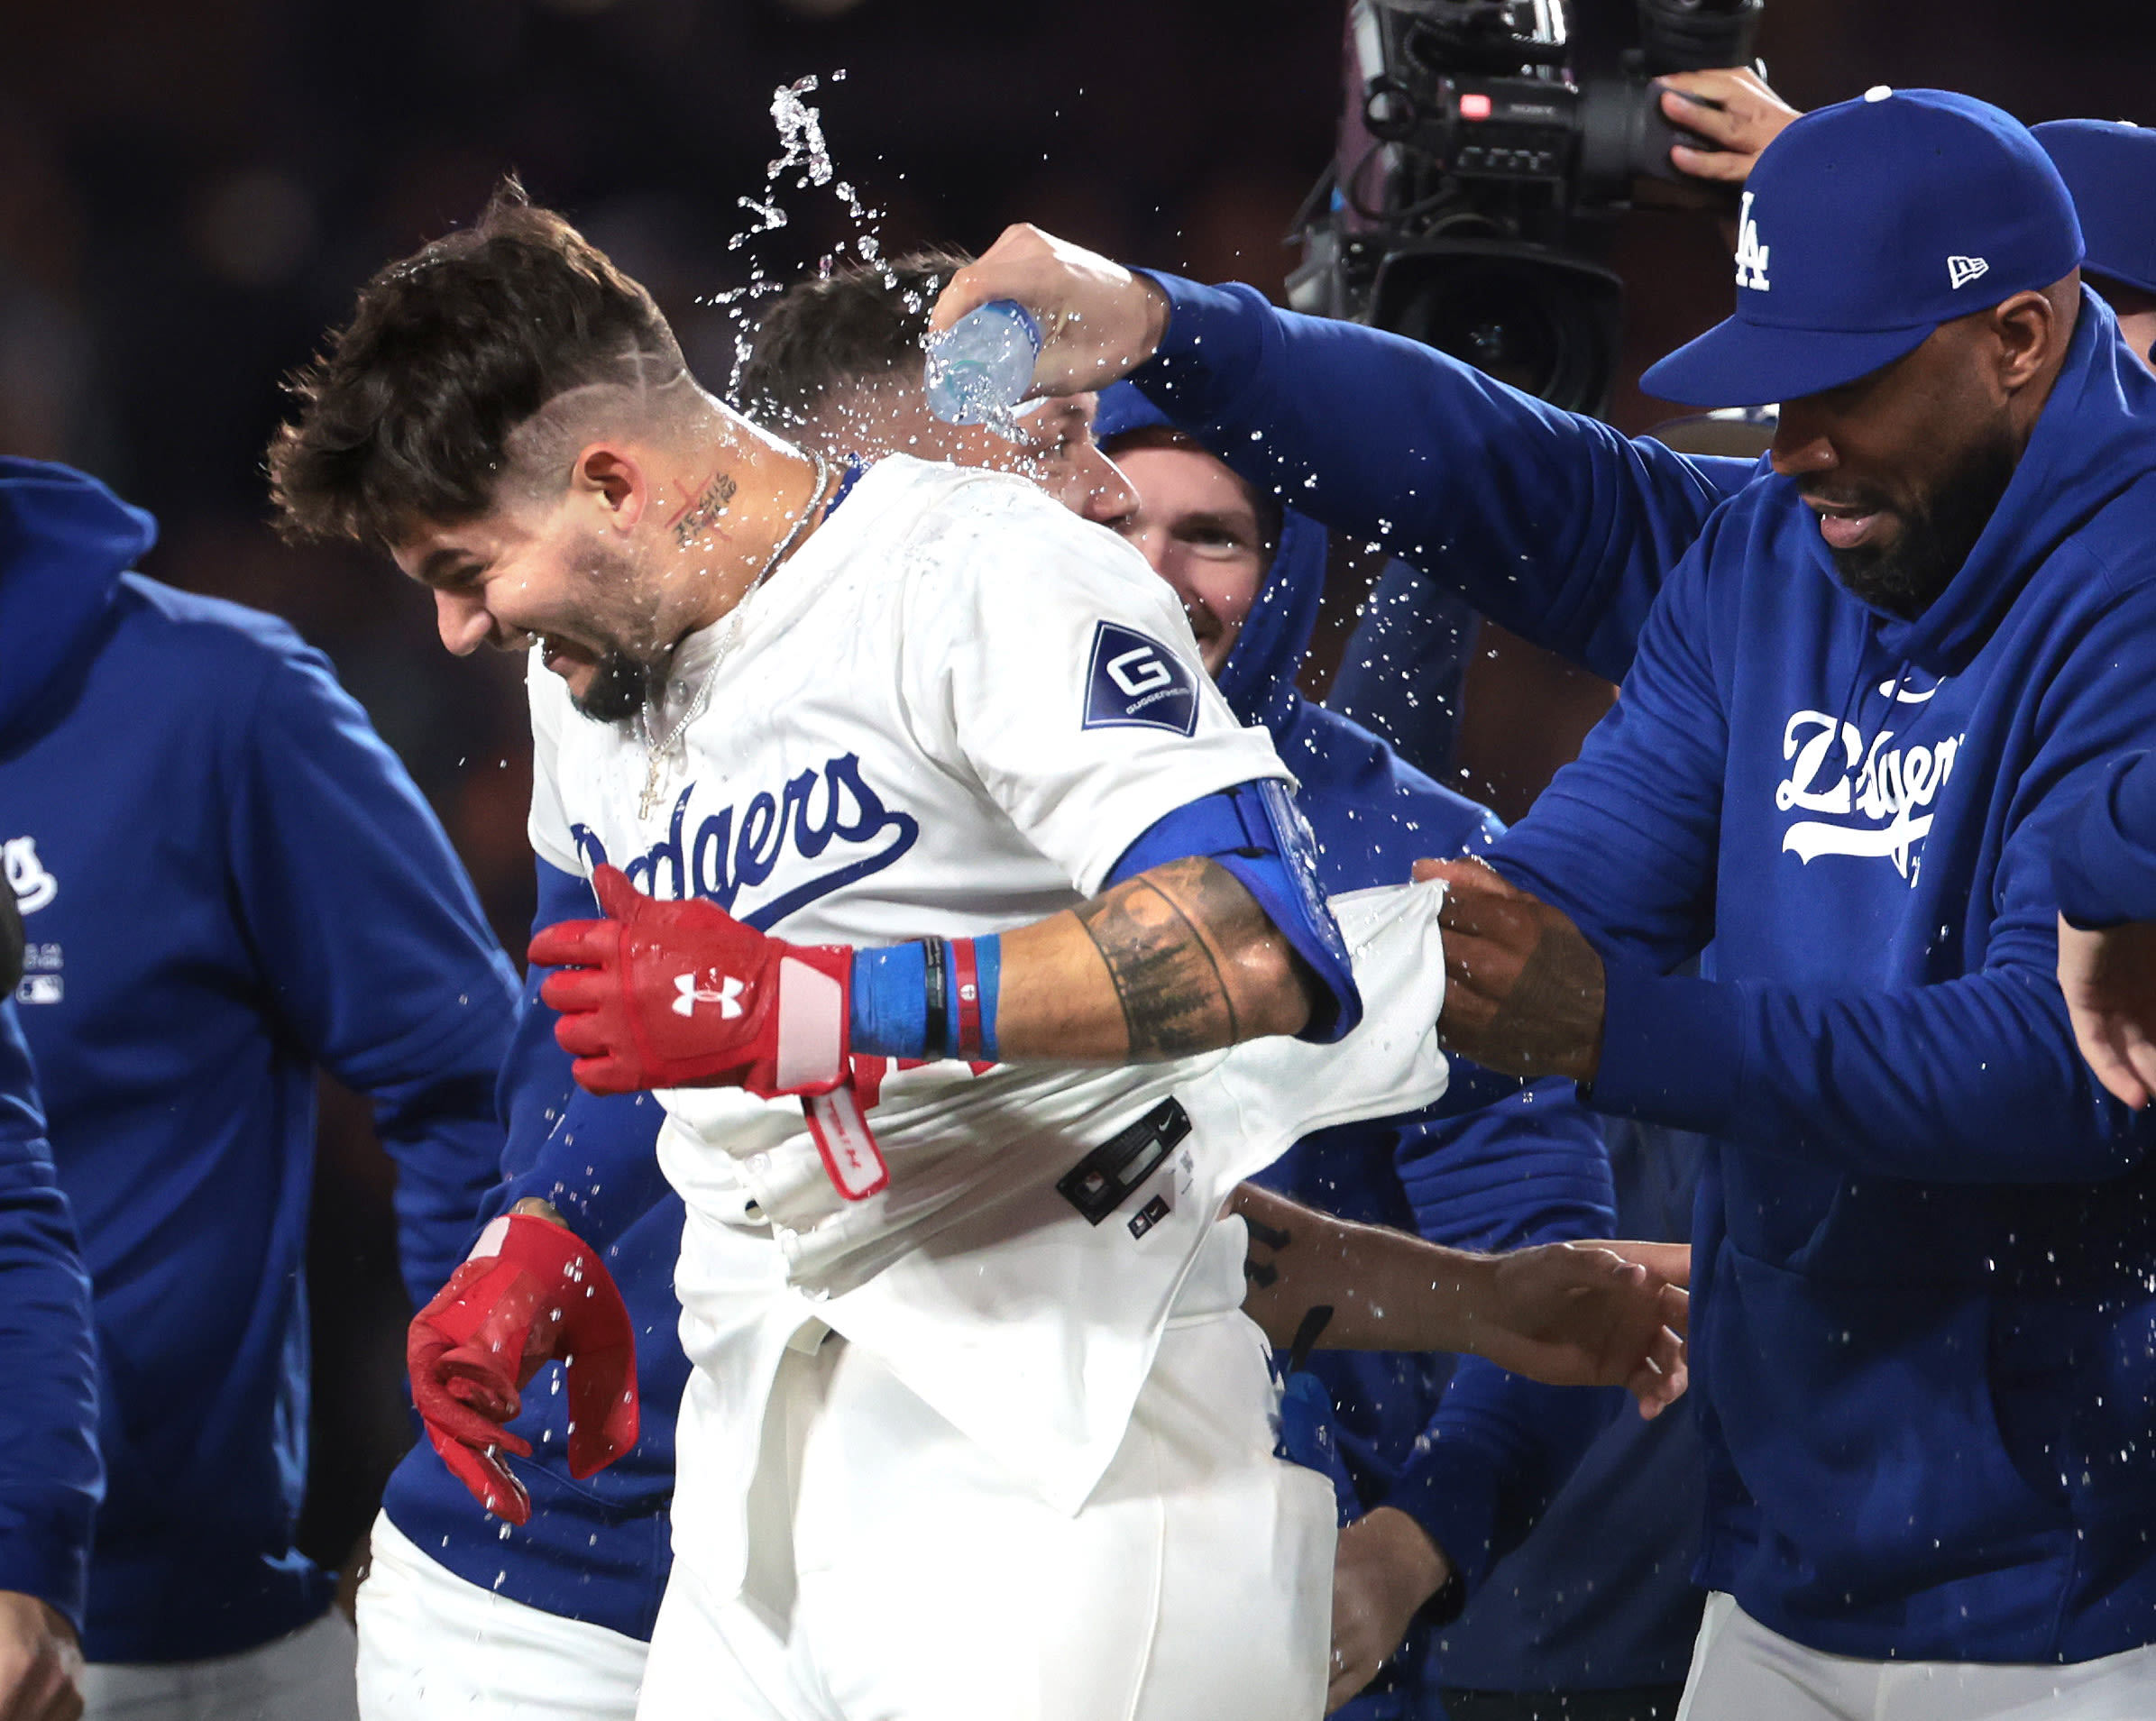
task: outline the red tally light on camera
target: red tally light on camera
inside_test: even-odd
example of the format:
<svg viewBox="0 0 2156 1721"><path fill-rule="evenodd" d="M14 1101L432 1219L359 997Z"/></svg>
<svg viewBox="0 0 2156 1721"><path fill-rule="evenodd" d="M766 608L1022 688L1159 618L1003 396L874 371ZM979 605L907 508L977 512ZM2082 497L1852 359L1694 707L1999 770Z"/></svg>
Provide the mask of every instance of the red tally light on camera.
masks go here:
<svg viewBox="0 0 2156 1721"><path fill-rule="evenodd" d="M1461 119L1478 122L1489 120L1492 112L1492 101L1490 96L1481 93L1468 93L1461 96L1457 104Z"/></svg>

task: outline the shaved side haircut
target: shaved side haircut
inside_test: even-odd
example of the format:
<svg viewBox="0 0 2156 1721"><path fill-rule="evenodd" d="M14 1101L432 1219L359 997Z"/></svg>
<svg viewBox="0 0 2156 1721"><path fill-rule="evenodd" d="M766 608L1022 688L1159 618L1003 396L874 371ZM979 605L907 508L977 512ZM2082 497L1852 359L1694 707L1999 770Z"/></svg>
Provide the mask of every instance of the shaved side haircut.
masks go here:
<svg viewBox="0 0 2156 1721"><path fill-rule="evenodd" d="M274 434L266 456L280 528L289 538L336 537L395 542L424 523L452 524L482 516L498 501L505 477L532 475L570 433L546 411L579 389L607 392L619 410L660 411L702 400L672 331L647 291L623 273L560 215L533 205L513 178L498 188L477 222L382 270L361 289L353 318L286 387L298 412Z"/></svg>

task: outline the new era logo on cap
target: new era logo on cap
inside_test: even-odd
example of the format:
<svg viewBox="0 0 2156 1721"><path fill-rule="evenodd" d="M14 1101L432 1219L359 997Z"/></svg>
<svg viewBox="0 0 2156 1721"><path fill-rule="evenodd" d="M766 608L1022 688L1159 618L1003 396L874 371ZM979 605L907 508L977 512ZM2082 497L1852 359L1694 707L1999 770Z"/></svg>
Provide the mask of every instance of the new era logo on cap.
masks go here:
<svg viewBox="0 0 2156 1721"><path fill-rule="evenodd" d="M1959 289L1986 273L1990 266L1985 259L1960 255L1951 255L1947 260L1951 288Z"/></svg>

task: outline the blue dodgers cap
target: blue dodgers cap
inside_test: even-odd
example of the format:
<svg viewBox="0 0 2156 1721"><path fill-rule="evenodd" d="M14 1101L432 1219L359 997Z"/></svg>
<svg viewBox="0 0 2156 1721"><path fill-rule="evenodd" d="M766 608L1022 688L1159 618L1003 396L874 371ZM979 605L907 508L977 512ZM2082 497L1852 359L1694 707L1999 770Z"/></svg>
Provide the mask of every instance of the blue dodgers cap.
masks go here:
<svg viewBox="0 0 2156 1721"><path fill-rule="evenodd" d="M2073 199L2086 241L2086 270L2156 294L2156 132L2129 124L2089 120L2065 120L2039 124L2032 133L2059 170Z"/></svg>
<svg viewBox="0 0 2156 1721"><path fill-rule="evenodd" d="M1661 398L1703 406L1748 406L1795 399L1852 381L1910 352L1942 323L1995 306L2018 291L2049 287L2069 274L2082 258L2082 236L2069 194L2050 158L2026 128L1993 105L1948 91L1878 89L1797 119L1761 154L1740 200L1737 314L1647 370L1640 387Z"/></svg>

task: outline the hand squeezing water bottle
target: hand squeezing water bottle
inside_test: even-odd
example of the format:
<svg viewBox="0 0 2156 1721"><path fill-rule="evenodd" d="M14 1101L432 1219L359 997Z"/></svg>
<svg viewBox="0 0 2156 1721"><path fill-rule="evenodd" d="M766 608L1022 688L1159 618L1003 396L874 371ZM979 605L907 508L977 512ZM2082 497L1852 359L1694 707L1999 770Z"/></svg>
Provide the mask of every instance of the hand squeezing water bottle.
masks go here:
<svg viewBox="0 0 2156 1721"><path fill-rule="evenodd" d="M1006 436L1014 436L1014 420L1032 381L1034 365L1041 346L1041 332L1032 315L1014 300L999 299L984 304L964 316L945 333L931 338L925 347L925 394L930 409L938 419L955 424L983 424Z"/></svg>

